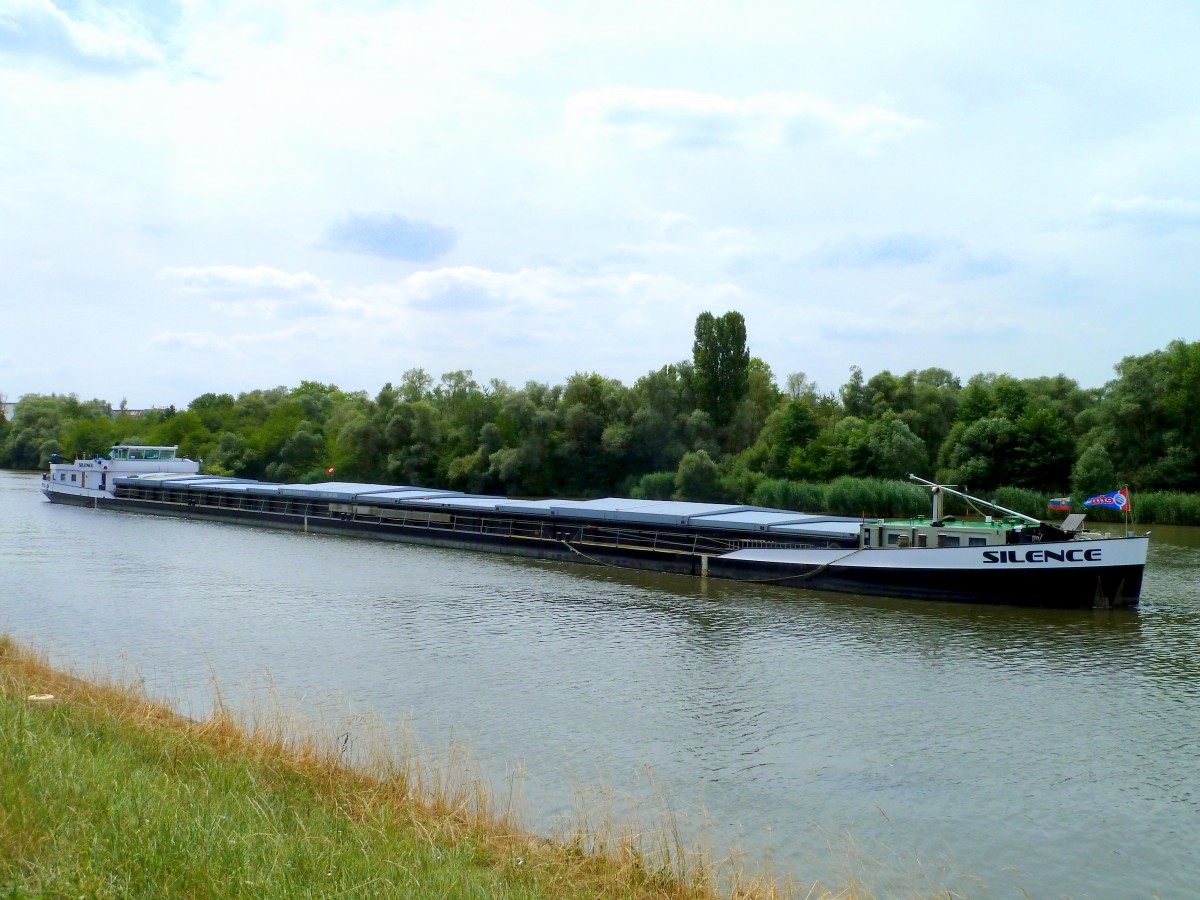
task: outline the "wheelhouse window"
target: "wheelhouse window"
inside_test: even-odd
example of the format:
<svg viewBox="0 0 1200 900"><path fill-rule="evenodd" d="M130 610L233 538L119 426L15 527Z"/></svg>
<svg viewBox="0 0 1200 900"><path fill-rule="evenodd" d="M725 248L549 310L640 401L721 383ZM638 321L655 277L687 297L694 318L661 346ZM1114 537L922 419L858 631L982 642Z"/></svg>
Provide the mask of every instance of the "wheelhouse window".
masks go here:
<svg viewBox="0 0 1200 900"><path fill-rule="evenodd" d="M116 446L111 449L110 460L153 460L166 461L176 459L176 447L140 447Z"/></svg>

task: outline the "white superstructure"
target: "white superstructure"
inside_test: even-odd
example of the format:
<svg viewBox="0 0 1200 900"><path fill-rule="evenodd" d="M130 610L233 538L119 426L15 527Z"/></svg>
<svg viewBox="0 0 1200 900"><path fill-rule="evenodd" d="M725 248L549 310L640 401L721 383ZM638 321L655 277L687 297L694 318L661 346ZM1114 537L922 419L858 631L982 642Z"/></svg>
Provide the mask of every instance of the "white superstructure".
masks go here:
<svg viewBox="0 0 1200 900"><path fill-rule="evenodd" d="M118 476L124 477L157 474L195 474L199 472L199 462L177 456L178 446L121 445L112 446L108 456L89 459L77 459L72 462L51 462L49 472L43 475L41 490L53 499L76 499L85 503L89 500L114 498L113 479Z"/></svg>

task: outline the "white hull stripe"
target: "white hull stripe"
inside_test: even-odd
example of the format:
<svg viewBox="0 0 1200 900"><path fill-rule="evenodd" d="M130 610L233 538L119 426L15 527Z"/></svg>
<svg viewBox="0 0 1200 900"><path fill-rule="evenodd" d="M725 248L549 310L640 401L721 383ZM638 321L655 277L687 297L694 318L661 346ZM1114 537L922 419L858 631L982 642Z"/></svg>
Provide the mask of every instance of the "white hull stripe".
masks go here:
<svg viewBox="0 0 1200 900"><path fill-rule="evenodd" d="M903 570L928 570L933 569L987 571L995 572L1018 569L1088 568L1122 566L1144 566L1150 539L1142 537L1056 543L956 548L864 549L851 551L818 549L747 549L723 555L719 559L762 563L785 566Z"/></svg>

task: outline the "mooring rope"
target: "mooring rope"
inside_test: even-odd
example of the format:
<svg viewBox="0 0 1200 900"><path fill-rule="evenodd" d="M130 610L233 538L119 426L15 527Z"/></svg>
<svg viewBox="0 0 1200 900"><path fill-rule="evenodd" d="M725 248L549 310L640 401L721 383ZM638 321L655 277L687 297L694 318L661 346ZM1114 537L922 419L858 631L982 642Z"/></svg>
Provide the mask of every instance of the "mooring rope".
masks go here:
<svg viewBox="0 0 1200 900"><path fill-rule="evenodd" d="M566 539L560 539L560 543L576 554L586 559L599 566L611 567L623 569L639 569L642 567L627 566L609 562L602 560L584 553L573 546L572 546Z"/></svg>
<svg viewBox="0 0 1200 900"><path fill-rule="evenodd" d="M793 574L767 579L734 579L743 583L760 584L769 584L787 581L803 581L821 574L834 564L841 562L862 551L863 548L859 548L844 555L828 561L818 566L810 572L797 575ZM596 565L621 569L644 570L644 567L623 565L606 561L584 553L563 538L558 540L572 552Z"/></svg>
<svg viewBox="0 0 1200 900"><path fill-rule="evenodd" d="M798 575L789 575L767 579L737 579L747 583L768 584L786 581L802 581L811 578L824 572L831 566L844 560L860 552L864 548L860 548L844 555L828 561L818 566L810 572Z"/></svg>

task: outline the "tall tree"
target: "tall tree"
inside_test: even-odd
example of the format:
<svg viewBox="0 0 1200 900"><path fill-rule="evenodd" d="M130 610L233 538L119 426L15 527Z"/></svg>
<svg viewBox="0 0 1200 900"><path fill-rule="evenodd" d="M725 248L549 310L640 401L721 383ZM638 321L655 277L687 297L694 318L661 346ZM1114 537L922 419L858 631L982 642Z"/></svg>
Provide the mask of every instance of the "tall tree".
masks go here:
<svg viewBox="0 0 1200 900"><path fill-rule="evenodd" d="M0 466L8 466L6 445L8 434L11 429L11 425L8 420L4 408L5 396L0 392Z"/></svg>
<svg viewBox="0 0 1200 900"><path fill-rule="evenodd" d="M1079 508L1088 497L1112 491L1119 487L1118 477L1106 448L1102 445L1095 444L1083 452L1072 468L1071 473L1071 487L1076 508Z"/></svg>
<svg viewBox="0 0 1200 900"><path fill-rule="evenodd" d="M708 413L717 427L725 427L733 417L739 403L748 391L750 362L745 323L742 315L735 311L729 311L719 318L706 311L698 316L695 324L693 354L695 394L699 407Z"/></svg>

